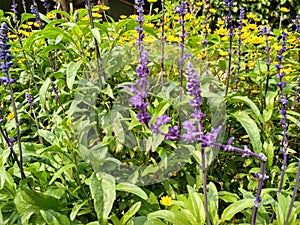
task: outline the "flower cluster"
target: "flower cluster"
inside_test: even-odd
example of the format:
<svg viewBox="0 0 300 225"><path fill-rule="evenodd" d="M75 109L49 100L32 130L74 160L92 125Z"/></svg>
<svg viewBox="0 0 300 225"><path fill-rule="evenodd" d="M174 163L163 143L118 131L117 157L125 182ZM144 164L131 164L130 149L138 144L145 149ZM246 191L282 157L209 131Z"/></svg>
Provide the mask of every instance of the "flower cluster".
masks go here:
<svg viewBox="0 0 300 225"><path fill-rule="evenodd" d="M144 51L143 42L144 36L142 24L144 23L143 10L144 0L135 0L135 7L138 13L137 21L139 25L136 29L138 33L138 37L137 41L139 53L139 64L136 69L138 77L136 84L132 84L128 87L125 88L133 94L133 95L130 99L131 104L139 111L137 115L138 121L148 126L149 120L150 122L151 117L147 111L148 102L146 100L149 90L149 84L147 78L147 76L150 72L148 65L149 62L148 53L145 49Z"/></svg>
<svg viewBox="0 0 300 225"><path fill-rule="evenodd" d="M1 63L0 70L2 70L5 74L7 76L3 77L0 77L0 82L4 84L5 85L11 84L15 82L15 79L11 79L9 75L9 70L13 64L12 60L13 58L12 53L11 55L10 49L11 45L8 44L8 28L6 23L4 22L3 22L0 27L0 60L2 61Z"/></svg>
<svg viewBox="0 0 300 225"><path fill-rule="evenodd" d="M32 14L34 14L36 18L36 22L39 24L39 28L42 29L43 27L42 28L42 23L39 13L37 6L34 4L32 5L31 5L30 9Z"/></svg>
<svg viewBox="0 0 300 225"><path fill-rule="evenodd" d="M237 68L236 81L235 79L236 85L236 90L237 88L239 79L238 81L238 78L239 74L241 66L240 67L241 55L241 50L242 40L242 36L243 32L242 31L243 25L243 21L245 14L245 9L242 7L240 10L239 20L238 33L238 48L237 52L238 56Z"/></svg>
<svg viewBox="0 0 300 225"><path fill-rule="evenodd" d="M50 8L51 6L47 0L41 0L41 3L42 1L44 8L45 6L46 12L47 13L51 12L50 11Z"/></svg>

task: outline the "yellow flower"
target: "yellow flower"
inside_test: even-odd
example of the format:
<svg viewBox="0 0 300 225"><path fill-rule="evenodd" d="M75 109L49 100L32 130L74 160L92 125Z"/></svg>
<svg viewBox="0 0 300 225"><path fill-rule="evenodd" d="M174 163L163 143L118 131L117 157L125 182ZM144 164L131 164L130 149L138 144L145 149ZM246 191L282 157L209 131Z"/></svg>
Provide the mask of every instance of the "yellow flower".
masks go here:
<svg viewBox="0 0 300 225"><path fill-rule="evenodd" d="M136 15L130 15L129 18L136 20L138 16Z"/></svg>
<svg viewBox="0 0 300 225"><path fill-rule="evenodd" d="M199 1L195 3L197 6L202 6L203 4L203 3Z"/></svg>
<svg viewBox="0 0 300 225"><path fill-rule="evenodd" d="M264 41L264 37L255 36L253 37L249 40L252 44L259 44L263 42Z"/></svg>
<svg viewBox="0 0 300 225"><path fill-rule="evenodd" d="M166 206L171 206L172 205L171 198L172 197L167 196L163 196L160 201L160 204Z"/></svg>
<svg viewBox="0 0 300 225"><path fill-rule="evenodd" d="M157 0L146 0L150 3L154 3L158 1Z"/></svg>
<svg viewBox="0 0 300 225"><path fill-rule="evenodd" d="M22 58L18 60L18 63L23 63L25 60L25 58Z"/></svg>
<svg viewBox="0 0 300 225"><path fill-rule="evenodd" d="M46 18L50 19L54 19L56 17L56 13L51 12L47 14L46 17Z"/></svg>
<svg viewBox="0 0 300 225"><path fill-rule="evenodd" d="M252 90L251 89L251 93L255 94L260 93L260 90L254 90L256 89Z"/></svg>
<svg viewBox="0 0 300 225"><path fill-rule="evenodd" d="M128 17L125 15L120 15L121 20L122 19L126 19Z"/></svg>
<svg viewBox="0 0 300 225"><path fill-rule="evenodd" d="M166 41L171 42L180 42L181 41L179 37L176 37L172 35L171 35L167 36L167 37Z"/></svg>
<svg viewBox="0 0 300 225"><path fill-rule="evenodd" d="M253 68L255 66L255 62L249 62L245 65L249 68Z"/></svg>
<svg viewBox="0 0 300 225"><path fill-rule="evenodd" d="M221 51L218 53L222 56L227 56L228 54L228 52L226 51Z"/></svg>
<svg viewBox="0 0 300 225"><path fill-rule="evenodd" d="M154 24L152 23L145 23L146 26L150 28L153 28L154 26Z"/></svg>
<svg viewBox="0 0 300 225"><path fill-rule="evenodd" d="M8 32L8 37L9 39L13 39L17 38L17 35L9 33Z"/></svg>
<svg viewBox="0 0 300 225"><path fill-rule="evenodd" d="M209 13L210 11L213 15L214 14L216 13L216 9L211 8L210 10L209 8Z"/></svg>
<svg viewBox="0 0 300 225"><path fill-rule="evenodd" d="M41 27L39 26L41 25L36 22L34 22L33 25L38 28Z"/></svg>
<svg viewBox="0 0 300 225"><path fill-rule="evenodd" d="M9 115L5 118L9 121L12 120L14 117L14 112L13 112L9 113Z"/></svg>
<svg viewBox="0 0 300 225"><path fill-rule="evenodd" d="M279 10L283 12L289 12L290 10L285 7L280 7Z"/></svg>
<svg viewBox="0 0 300 225"><path fill-rule="evenodd" d="M276 51L280 50L282 47L282 46L277 43L276 42L273 46Z"/></svg>
<svg viewBox="0 0 300 225"><path fill-rule="evenodd" d="M228 30L226 29L222 26L217 30L214 32L218 34L222 36L223 36L228 34Z"/></svg>
<svg viewBox="0 0 300 225"><path fill-rule="evenodd" d="M185 22L187 20L189 20L195 17L190 13L187 13L184 17Z"/></svg>
<svg viewBox="0 0 300 225"><path fill-rule="evenodd" d="M245 26L249 29L250 29L254 30L257 29L257 25L255 24L248 24Z"/></svg>
<svg viewBox="0 0 300 225"><path fill-rule="evenodd" d="M197 55L200 59L202 59L206 57L206 54L202 53L201 53Z"/></svg>

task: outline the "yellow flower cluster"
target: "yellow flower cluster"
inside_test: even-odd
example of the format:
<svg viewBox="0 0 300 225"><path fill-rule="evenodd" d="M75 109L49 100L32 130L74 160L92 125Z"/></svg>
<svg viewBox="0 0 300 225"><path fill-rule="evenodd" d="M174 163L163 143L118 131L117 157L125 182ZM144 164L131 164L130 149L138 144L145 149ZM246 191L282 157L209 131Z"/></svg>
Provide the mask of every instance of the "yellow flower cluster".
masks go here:
<svg viewBox="0 0 300 225"><path fill-rule="evenodd" d="M171 199L172 201L172 198L168 196L163 196L160 201L160 204L166 206L171 206L172 204Z"/></svg>

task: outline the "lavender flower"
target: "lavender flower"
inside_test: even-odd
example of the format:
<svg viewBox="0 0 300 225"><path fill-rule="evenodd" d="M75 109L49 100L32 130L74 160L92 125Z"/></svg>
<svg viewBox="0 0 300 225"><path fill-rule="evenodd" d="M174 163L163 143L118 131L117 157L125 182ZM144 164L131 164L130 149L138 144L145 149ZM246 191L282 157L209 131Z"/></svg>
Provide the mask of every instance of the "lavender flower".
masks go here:
<svg viewBox="0 0 300 225"><path fill-rule="evenodd" d="M30 9L32 14L34 14L36 18L36 22L39 24L39 28L40 30L43 29L42 21L41 20L38 9L36 4L32 4L34 5L31 5Z"/></svg>
<svg viewBox="0 0 300 225"><path fill-rule="evenodd" d="M33 107L33 99L30 94L26 92L25 95L26 100L30 106L32 109Z"/></svg>
<svg viewBox="0 0 300 225"><path fill-rule="evenodd" d="M17 23L18 18L17 17L18 14L17 9L18 5L15 0L13 0L12 2L11 9L12 13L13 11L14 17L13 16L14 23Z"/></svg>
<svg viewBox="0 0 300 225"><path fill-rule="evenodd" d="M50 12L50 8L51 6L47 0L41 0L41 2L42 2L45 9L46 9L46 13L49 13Z"/></svg>
<svg viewBox="0 0 300 225"><path fill-rule="evenodd" d="M184 17L187 13L186 7L188 6L188 2L183 0L182 0L180 6L176 6L175 8L176 12L180 15L180 20L179 20L181 27L181 36L180 34L181 40L180 47L181 47L179 63L180 69L179 67L180 75L180 100L182 99L182 95L183 89L182 90L183 82L183 66L185 58L184 56L185 38L186 38L188 34L185 30L185 24Z"/></svg>
<svg viewBox="0 0 300 225"><path fill-rule="evenodd" d="M224 0L224 6L227 7L228 7L228 15L226 16L225 23L226 26L229 27L229 31L228 33L230 45L228 52L229 53L228 66L226 81L226 86L225 95L227 95L229 87L231 72L231 66L232 50L232 46L234 31L234 29L232 21L233 20L232 15L232 8L234 5L234 0Z"/></svg>
<svg viewBox="0 0 300 225"><path fill-rule="evenodd" d="M238 85L239 79L238 79L240 71L241 65L240 67L241 55L241 51L242 39L241 37L243 33L242 31L243 21L245 14L245 9L242 7L240 10L239 20L238 33L238 48L237 52L238 56L237 69L236 78L235 83L236 81L236 90L238 89Z"/></svg>
<svg viewBox="0 0 300 225"><path fill-rule="evenodd" d="M160 133L159 128L164 124L166 124L172 119L166 115L162 115L161 117L156 117L156 123L152 125L151 126L151 130L153 133L158 134Z"/></svg>
<svg viewBox="0 0 300 225"><path fill-rule="evenodd" d="M168 132L165 136L165 139L168 140L172 140L174 141L179 139L180 138L179 133L179 131L178 126L173 126L175 127L169 127Z"/></svg>
<svg viewBox="0 0 300 225"><path fill-rule="evenodd" d="M14 58L9 50L11 46L11 45L8 44L9 39L8 38L8 27L6 23L4 21L1 25L0 30L0 60L2 60L2 62L0 68L6 75L7 75L9 70L13 64L12 59ZM7 83L10 83L11 81L8 76L7 77Z"/></svg>
<svg viewBox="0 0 300 225"><path fill-rule="evenodd" d="M282 47L278 52L277 56L276 57L278 61L278 62L275 66L277 69L277 73L276 77L279 81L278 80L277 86L279 87L281 96L280 100L282 107L280 111L280 113L282 116L281 122L283 129L283 142L282 140L283 146L282 145L281 150L283 153L283 160L281 169L281 173L279 186L277 191L277 195L281 192L286 169L287 161L287 157L288 153L287 149L288 145L287 132L288 125L287 124L287 113L286 115L287 107L287 103L288 101L284 93L284 92L283 88L286 86L286 82L283 82L283 77L286 75L285 72L281 72L282 67L282 62L284 58L283 54L286 50L286 42L288 34L284 31L282 34ZM273 221L275 217L275 213L273 213L271 218L271 222Z"/></svg>
<svg viewBox="0 0 300 225"><path fill-rule="evenodd" d="M147 76L150 72L148 65L149 61L148 52L144 50L143 41L144 38L143 27L142 27L144 20L143 14L144 10L143 8L144 2L143 0L135 0L135 8L138 12L138 16L137 21L139 25L136 29L138 33L137 41L139 53L139 64L136 69L137 75L138 75L138 79L135 84L132 84L128 87L124 87L134 95L130 98L130 102L138 111L137 118L142 124L146 124L148 126L149 120L150 122L151 117L147 111L148 102L146 100L149 90L149 84L147 78Z"/></svg>

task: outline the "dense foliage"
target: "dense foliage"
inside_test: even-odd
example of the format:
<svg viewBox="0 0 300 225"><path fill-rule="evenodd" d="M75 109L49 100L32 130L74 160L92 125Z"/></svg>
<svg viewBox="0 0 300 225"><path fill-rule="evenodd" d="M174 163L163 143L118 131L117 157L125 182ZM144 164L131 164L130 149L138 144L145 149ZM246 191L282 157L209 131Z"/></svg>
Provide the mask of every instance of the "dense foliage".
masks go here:
<svg viewBox="0 0 300 225"><path fill-rule="evenodd" d="M236 3L232 0L208 2L163 1L162 11L150 8L150 14L143 15L143 0L136 0L137 15L123 16L116 22L104 12L109 9L105 6L82 9L70 13L54 10L45 15L39 13L33 5L31 13L23 13L19 21L13 6L11 12L0 11L0 59L1 63L0 80L0 224L73 224L156 225L165 224L188 225L213 224L300 224L299 175L300 171L299 148L300 107L299 102L300 79L299 74L300 16L295 13L298 7L295 1L281 1L280 5L267 1L254 2L240 1ZM264 17L273 13L275 19Z"/></svg>

